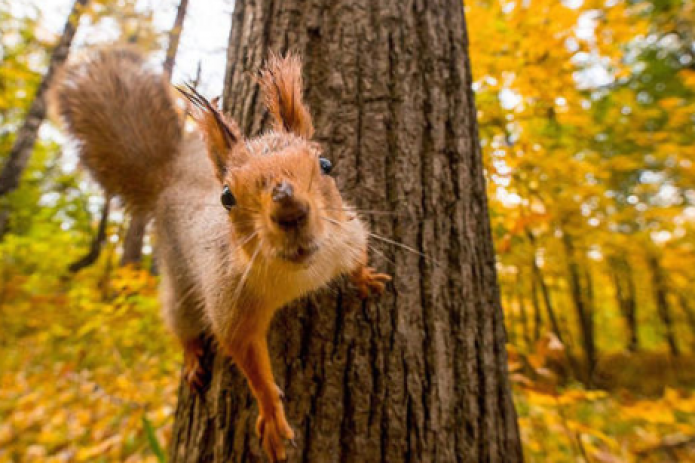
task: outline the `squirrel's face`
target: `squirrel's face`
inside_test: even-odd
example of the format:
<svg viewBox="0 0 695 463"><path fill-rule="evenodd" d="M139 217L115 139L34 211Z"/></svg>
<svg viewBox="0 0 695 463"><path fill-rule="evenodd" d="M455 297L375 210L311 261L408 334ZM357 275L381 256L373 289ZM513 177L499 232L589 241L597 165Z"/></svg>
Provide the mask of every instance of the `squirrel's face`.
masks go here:
<svg viewBox="0 0 695 463"><path fill-rule="evenodd" d="M246 152L234 154L244 159L244 163L227 170L221 196L221 203L228 208L234 241L239 244L250 258L276 259L302 265L310 265L312 259L322 247L331 244L329 233L342 223L350 219L334 181L330 174L331 162L321 155L319 146L293 135L274 132L247 142L241 149Z"/></svg>
<svg viewBox="0 0 695 463"><path fill-rule="evenodd" d="M302 100L300 62L294 55L281 59L272 55L259 79L265 98L265 102L274 122L274 131L250 140L244 139L235 123L224 116L215 107L192 88L180 89L193 105L193 115L206 139L208 152L220 184L222 205L228 209L235 246L241 247L251 260L258 257L308 266L323 247L329 251L336 251L335 240L331 240L330 231L336 232L353 218L346 211L334 181L329 175L331 167L329 160L321 156L319 145L311 140L314 130L309 112ZM335 253L325 252L326 258Z"/></svg>

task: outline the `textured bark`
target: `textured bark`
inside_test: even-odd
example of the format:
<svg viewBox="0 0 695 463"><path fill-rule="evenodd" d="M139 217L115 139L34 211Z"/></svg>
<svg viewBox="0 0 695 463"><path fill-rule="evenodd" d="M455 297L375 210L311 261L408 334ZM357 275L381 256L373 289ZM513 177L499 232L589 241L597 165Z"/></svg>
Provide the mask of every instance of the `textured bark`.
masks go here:
<svg viewBox="0 0 695 463"><path fill-rule="evenodd" d="M296 50L303 57L306 94L320 141L335 166L335 175L343 196L363 209L398 211L393 215L368 215L374 232L424 252L428 259L374 239L372 260L379 269L393 273L394 281L380 301L360 302L353 289L342 283L280 311L270 328L269 341L275 376L285 393L287 417L295 430L297 449L289 448L289 462L434 462L475 461L513 462L522 460L517 424L507 374L504 326L498 291L473 97L462 2L456 0L387 2L382 0L237 0L230 39L224 104L247 133L257 133L267 125L257 86L252 77L270 51ZM171 462L228 461L238 462L263 461L253 429L258 412L245 381L233 365L210 350L207 356L213 370L211 387L203 397L195 397L182 385L170 450Z"/></svg>
<svg viewBox="0 0 695 463"><path fill-rule="evenodd" d="M64 27L63 33L51 56L48 68L40 84L24 121L18 132L14 143L0 174L0 198L5 196L18 188L22 174L26 168L36 142L40 126L46 116L46 93L57 70L67 59L72 41L76 32L80 17L89 0L75 0L71 11ZM6 229L6 223L9 216L7 206L0 203L0 233L4 233Z"/></svg>
<svg viewBox="0 0 695 463"><path fill-rule="evenodd" d="M93 238L91 243L89 252L83 257L69 265L68 269L70 272L75 273L91 265L97 261L107 237L107 229L111 198L107 197L104 204L101 215L98 227L97 232Z"/></svg>

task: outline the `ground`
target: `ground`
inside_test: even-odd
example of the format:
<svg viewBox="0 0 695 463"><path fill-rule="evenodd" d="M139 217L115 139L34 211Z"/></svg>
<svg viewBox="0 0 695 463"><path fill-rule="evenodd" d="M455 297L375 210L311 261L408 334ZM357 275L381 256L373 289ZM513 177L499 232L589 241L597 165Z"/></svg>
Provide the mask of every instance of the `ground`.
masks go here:
<svg viewBox="0 0 695 463"><path fill-rule="evenodd" d="M145 272L127 269L111 270L97 267L72 278L60 278L49 284L38 282L31 276L15 276L5 282L0 297L0 318L4 335L0 342L0 462L48 461L163 462L171 430L182 358L175 340L165 330L159 318L156 290L158 279ZM692 442L695 431L695 392L687 385L693 379L681 371L693 371L693 360L686 358L669 367L667 356L656 353L607 356L600 373L610 390L588 390L576 383L561 384L550 365L556 353L544 346L531 355L521 355L510 347L510 364L521 431L527 460L533 462L598 461L602 462L695 460ZM679 382L667 375L678 375Z"/></svg>

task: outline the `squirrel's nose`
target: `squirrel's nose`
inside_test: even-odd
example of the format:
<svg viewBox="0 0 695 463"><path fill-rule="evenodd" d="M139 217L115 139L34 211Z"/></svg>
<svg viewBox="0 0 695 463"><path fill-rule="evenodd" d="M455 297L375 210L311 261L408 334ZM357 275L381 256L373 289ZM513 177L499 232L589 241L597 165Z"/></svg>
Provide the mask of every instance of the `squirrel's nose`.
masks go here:
<svg viewBox="0 0 695 463"><path fill-rule="evenodd" d="M285 230L295 229L299 228L307 222L309 208L307 204L295 198L293 194L294 192L292 185L286 181L282 181L273 188L272 195L273 202L279 203L271 216L272 220L281 228Z"/></svg>
<svg viewBox="0 0 695 463"><path fill-rule="evenodd" d="M278 202L285 202L289 199L291 199L294 193L293 187L290 183L285 180L284 179L273 188L272 197L273 201Z"/></svg>

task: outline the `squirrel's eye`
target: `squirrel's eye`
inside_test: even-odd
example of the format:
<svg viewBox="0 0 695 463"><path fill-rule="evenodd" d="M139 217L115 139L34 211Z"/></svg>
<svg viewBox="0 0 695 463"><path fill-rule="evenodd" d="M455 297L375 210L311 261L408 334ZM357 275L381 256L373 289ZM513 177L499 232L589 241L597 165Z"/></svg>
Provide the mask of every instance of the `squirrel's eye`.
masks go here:
<svg viewBox="0 0 695 463"><path fill-rule="evenodd" d="M325 158L321 157L320 156L319 161L320 167L322 171L322 173L328 175L331 171L333 167L331 161Z"/></svg>
<svg viewBox="0 0 695 463"><path fill-rule="evenodd" d="M227 185L225 185L222 192L221 197L221 202L225 209L229 210L236 205L236 200L234 196Z"/></svg>

